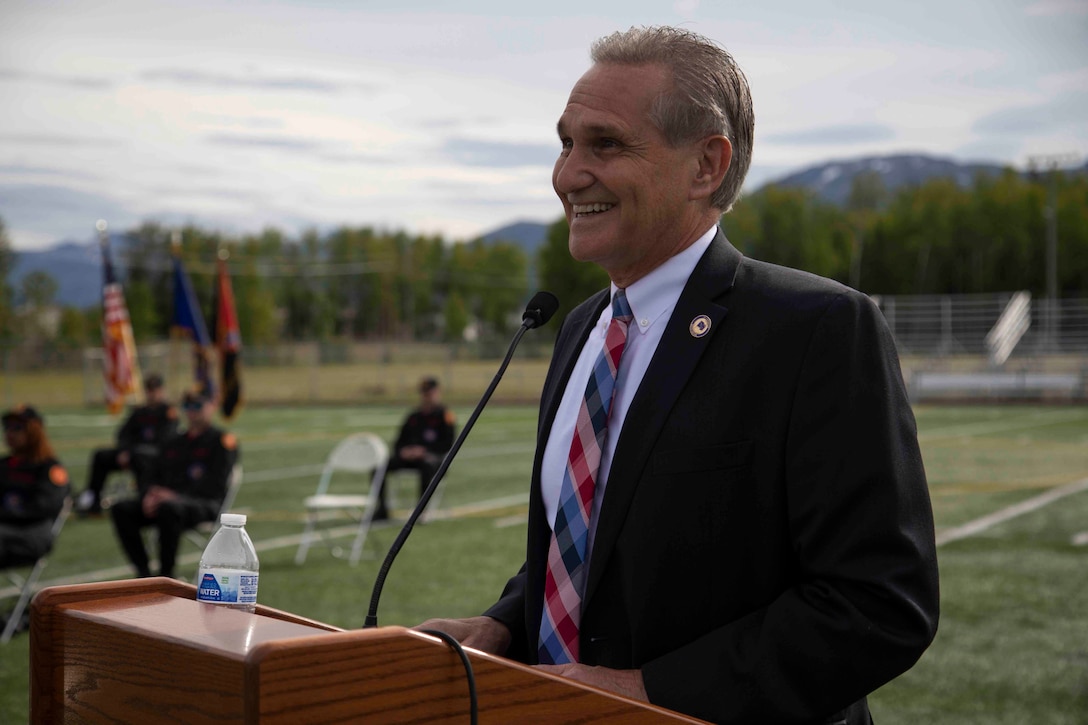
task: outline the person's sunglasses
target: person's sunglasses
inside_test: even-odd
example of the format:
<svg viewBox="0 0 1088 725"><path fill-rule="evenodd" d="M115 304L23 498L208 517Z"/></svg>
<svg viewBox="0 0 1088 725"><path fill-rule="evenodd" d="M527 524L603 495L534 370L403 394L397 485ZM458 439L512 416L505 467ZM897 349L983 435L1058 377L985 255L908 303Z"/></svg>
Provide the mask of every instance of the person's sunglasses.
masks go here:
<svg viewBox="0 0 1088 725"><path fill-rule="evenodd" d="M7 421L3 423L3 429L6 431L21 432L27 429L24 423L17 421L13 421L7 422Z"/></svg>

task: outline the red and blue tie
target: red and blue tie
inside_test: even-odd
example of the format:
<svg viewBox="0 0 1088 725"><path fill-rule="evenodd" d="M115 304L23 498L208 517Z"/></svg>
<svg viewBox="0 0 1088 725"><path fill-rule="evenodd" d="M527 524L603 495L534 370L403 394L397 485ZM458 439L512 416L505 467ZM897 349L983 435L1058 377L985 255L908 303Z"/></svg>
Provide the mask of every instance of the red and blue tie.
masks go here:
<svg viewBox="0 0 1088 725"><path fill-rule="evenodd" d="M597 477L606 440L616 378L621 357L626 344L629 323L634 318L623 289L619 289L612 302L613 316L606 334L604 347L593 368L579 412L564 476L549 551L545 587L545 598L538 645L539 662L543 664L579 662L579 633L581 605L588 565L586 554L590 521Z"/></svg>

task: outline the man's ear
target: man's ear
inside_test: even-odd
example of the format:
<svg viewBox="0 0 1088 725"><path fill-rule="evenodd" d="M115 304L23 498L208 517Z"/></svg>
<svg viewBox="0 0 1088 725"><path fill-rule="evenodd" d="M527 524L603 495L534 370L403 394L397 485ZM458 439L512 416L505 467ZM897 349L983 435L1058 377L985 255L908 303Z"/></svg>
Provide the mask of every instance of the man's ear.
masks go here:
<svg viewBox="0 0 1088 725"><path fill-rule="evenodd" d="M690 197L692 200L710 198L721 184L730 165L732 154L732 143L723 135L712 135L702 140L696 146L698 166L696 175L693 180Z"/></svg>

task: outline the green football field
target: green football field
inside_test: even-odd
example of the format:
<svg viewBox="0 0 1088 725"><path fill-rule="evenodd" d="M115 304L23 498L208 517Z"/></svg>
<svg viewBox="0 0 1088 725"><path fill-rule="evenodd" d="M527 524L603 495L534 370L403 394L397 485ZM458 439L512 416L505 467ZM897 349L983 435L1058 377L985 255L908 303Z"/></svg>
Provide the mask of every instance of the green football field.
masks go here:
<svg viewBox="0 0 1088 725"><path fill-rule="evenodd" d="M916 409L937 522L943 605L940 629L935 643L912 670L875 693L871 704L877 723L1088 724L1088 407L948 406ZM249 514L248 528L262 559L259 602L345 628L362 627L379 562L396 535L397 526L376 527L367 539L365 559L355 568L326 548L315 547L302 567L293 564L301 527L301 501L314 491L322 461L338 440L355 431L372 431L390 441L405 410L401 407L249 408L229 427L240 436L245 478L234 509ZM418 527L392 567L381 601L378 623L411 625L433 616L473 616L491 603L523 561L527 491L536 422L535 406L492 406L485 411L446 477L437 514ZM130 577L108 519L71 519L64 530L42 579L47 585ZM109 443L118 420L95 410L45 410L50 435L79 492L83 487L90 450ZM28 719L28 637L24 632L0 650L0 723L20 723ZM393 477L393 492L402 512L414 499L417 483L413 472ZM199 548L183 543L179 576L194 577ZM13 589L4 582L2 612L11 607ZM332 543L347 550L351 540L346 535ZM472 409L458 406L459 421L464 422Z"/></svg>

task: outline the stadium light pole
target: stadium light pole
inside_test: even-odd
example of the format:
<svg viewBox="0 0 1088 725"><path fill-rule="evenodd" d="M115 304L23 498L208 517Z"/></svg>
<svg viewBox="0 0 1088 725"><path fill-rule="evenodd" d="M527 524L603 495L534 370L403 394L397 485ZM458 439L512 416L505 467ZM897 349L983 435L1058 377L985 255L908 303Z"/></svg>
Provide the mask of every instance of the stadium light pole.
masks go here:
<svg viewBox="0 0 1088 725"><path fill-rule="evenodd" d="M1077 163L1080 157L1072 152L1063 154L1035 155L1029 157L1029 170L1045 169L1048 177L1048 189L1046 207L1044 213L1046 221L1046 292L1047 296L1045 330L1045 348L1049 351L1057 351L1057 318L1058 302L1057 245L1058 241L1057 228L1057 173L1060 168Z"/></svg>

